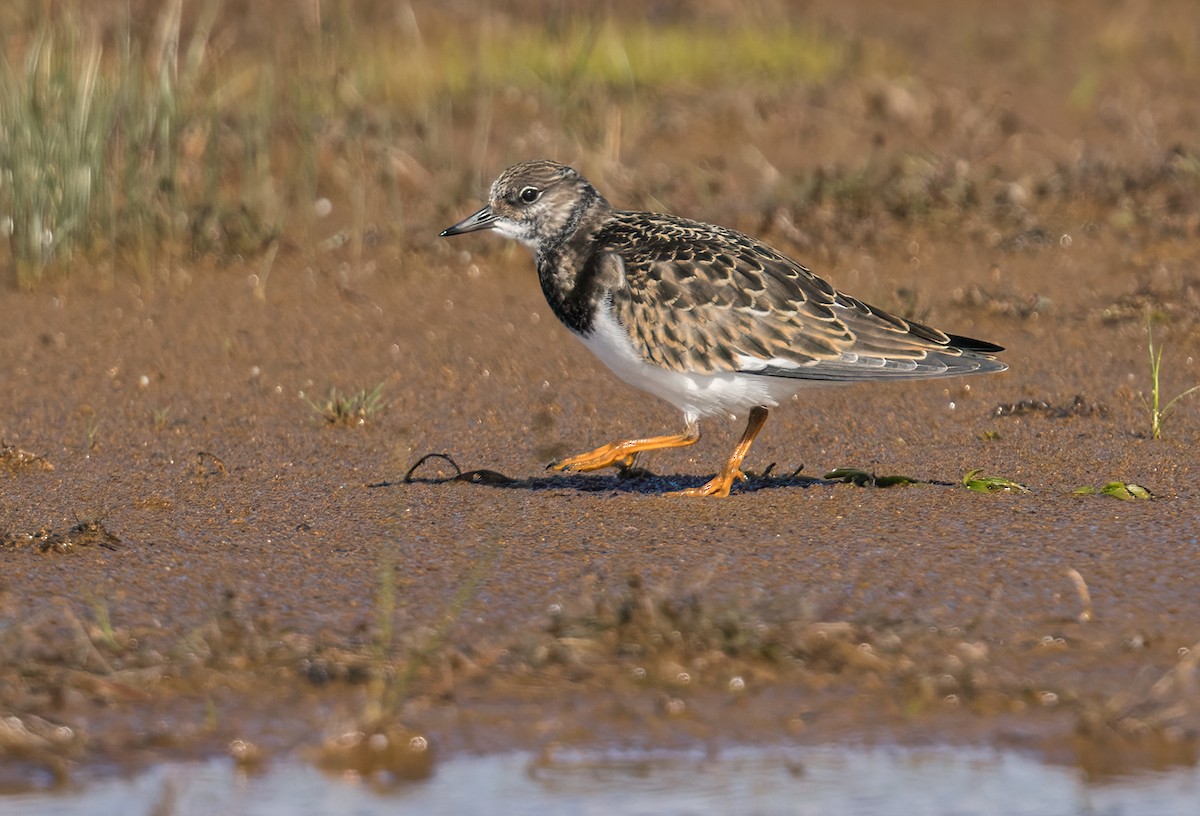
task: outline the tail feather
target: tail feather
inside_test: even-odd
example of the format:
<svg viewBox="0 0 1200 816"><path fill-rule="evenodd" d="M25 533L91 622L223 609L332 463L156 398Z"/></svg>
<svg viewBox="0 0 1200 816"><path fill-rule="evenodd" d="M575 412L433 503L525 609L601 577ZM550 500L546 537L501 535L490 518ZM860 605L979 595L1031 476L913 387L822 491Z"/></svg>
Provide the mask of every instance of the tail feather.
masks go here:
<svg viewBox="0 0 1200 816"><path fill-rule="evenodd" d="M949 334L950 345L929 349L922 359L893 358L845 353L840 360L820 360L806 365L790 366L770 365L760 368L742 370L746 373L785 378L832 382L846 382L926 379L1002 372L1008 368L1007 364L991 356L1004 348L988 342Z"/></svg>
<svg viewBox="0 0 1200 816"><path fill-rule="evenodd" d="M966 352L975 352L985 354L991 354L1005 351L1004 347L984 341L968 337L950 334L948 334L949 344L952 347L958 348Z"/></svg>

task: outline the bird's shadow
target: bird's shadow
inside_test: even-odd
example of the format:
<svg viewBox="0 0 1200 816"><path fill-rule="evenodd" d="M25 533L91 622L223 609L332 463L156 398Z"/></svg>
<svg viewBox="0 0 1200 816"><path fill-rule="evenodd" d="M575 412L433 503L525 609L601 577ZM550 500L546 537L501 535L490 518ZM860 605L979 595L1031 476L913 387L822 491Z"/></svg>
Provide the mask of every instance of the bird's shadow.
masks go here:
<svg viewBox="0 0 1200 816"><path fill-rule="evenodd" d="M453 483L463 483L505 489L528 490L571 490L582 493L611 492L645 494L662 494L700 486L708 480L702 476L675 474L671 475L655 474L643 468L626 468L611 476L573 473L517 478L490 469L463 470L448 453L430 453L421 457L399 481L385 481L368 484L371 488L391 487L400 484L418 484L439 485ZM838 484L838 481L802 475L799 468L787 475L773 474L775 466L773 462L760 473L746 472L746 480L734 484L734 492L753 492L765 489ZM441 462L453 469L453 474L441 473L426 476L420 475L423 470L432 469L430 462Z"/></svg>

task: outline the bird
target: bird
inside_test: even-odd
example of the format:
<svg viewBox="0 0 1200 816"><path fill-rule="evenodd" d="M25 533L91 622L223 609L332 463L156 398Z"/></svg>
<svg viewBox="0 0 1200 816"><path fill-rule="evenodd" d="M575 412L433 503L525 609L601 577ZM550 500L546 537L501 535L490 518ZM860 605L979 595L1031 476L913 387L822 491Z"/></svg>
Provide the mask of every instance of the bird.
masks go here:
<svg viewBox="0 0 1200 816"><path fill-rule="evenodd" d="M735 230L667 214L615 209L580 172L560 162L543 159L517 163L495 178L484 207L439 233L443 237L490 229L531 249L542 291L555 316L621 379L681 410L684 428L679 433L621 440L549 463L548 468L562 472L590 472L613 466L627 472L642 452L691 446L700 440L700 418L748 416L746 429L722 469L706 483L670 495L727 497L734 482L746 478L741 465L772 409L807 387L845 383L901 381L1006 371L1007 365L994 357L1003 347L906 320L839 291L805 266L763 242Z"/></svg>

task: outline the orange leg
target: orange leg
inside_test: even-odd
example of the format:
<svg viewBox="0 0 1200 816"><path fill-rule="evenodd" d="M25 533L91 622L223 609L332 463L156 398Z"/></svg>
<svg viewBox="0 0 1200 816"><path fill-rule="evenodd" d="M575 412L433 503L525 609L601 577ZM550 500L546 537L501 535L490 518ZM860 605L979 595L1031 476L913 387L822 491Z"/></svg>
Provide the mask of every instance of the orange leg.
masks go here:
<svg viewBox="0 0 1200 816"><path fill-rule="evenodd" d="M711 480L701 487L688 489L668 494L678 496L706 496L723 497L728 496L734 479L745 480L745 476L739 468L754 440L764 425L768 416L768 410L760 406L751 410L746 429L728 461L720 472Z"/></svg>
<svg viewBox="0 0 1200 816"><path fill-rule="evenodd" d="M700 438L698 423L692 422L680 434L638 439L619 441L602 446L590 452L555 461L546 466L550 469L561 471L582 472L592 471L611 466L626 468L632 467L638 453L645 451L689 446L695 444Z"/></svg>

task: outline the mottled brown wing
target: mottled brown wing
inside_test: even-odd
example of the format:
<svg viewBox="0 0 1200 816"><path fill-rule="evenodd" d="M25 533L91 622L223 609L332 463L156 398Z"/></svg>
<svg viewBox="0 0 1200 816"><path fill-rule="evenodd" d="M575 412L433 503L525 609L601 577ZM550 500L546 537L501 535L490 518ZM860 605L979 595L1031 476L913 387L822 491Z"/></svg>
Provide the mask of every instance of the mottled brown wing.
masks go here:
<svg viewBox="0 0 1200 816"><path fill-rule="evenodd" d="M928 377L1004 368L985 354L999 347L949 336L937 330L895 317L838 291L804 267L752 238L731 230L670 217L628 213L614 221L601 244L622 262L626 283L612 294L616 316L629 331L637 351L654 363L670 370L698 372L739 371L805 379L842 380ZM963 349L953 345L954 339L968 344Z"/></svg>

